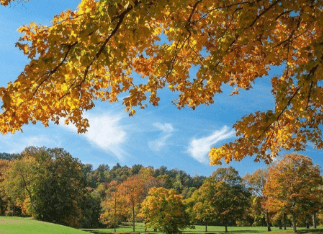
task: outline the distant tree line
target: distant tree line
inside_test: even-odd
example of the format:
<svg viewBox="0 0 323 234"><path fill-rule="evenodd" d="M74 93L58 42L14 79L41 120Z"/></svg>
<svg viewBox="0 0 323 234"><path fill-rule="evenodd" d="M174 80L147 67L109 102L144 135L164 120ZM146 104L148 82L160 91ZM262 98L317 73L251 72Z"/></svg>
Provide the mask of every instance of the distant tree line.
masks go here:
<svg viewBox="0 0 323 234"><path fill-rule="evenodd" d="M311 226L316 227L323 219L323 183L320 169L318 165L313 165L312 160L305 156L294 154L288 155L265 168L256 170L252 175L248 173L242 178L234 167L219 168L209 177L195 175L191 176L184 171L175 169L170 170L163 166L159 168L147 167L137 164L130 167L117 164L113 167L103 164L94 170L92 164L83 164L64 150L59 148L51 149L43 147L29 147L19 154L0 153L0 215L32 216L36 219L75 227L93 228L98 227L116 227L125 221L132 222L134 232L136 222L144 222L145 226L160 230L165 233L178 233L179 229L187 226L204 225L207 232L209 225L222 225L227 232L229 226L241 225L246 226L267 226L270 232L272 226L278 226L286 229L286 226L293 226L295 232L297 226Z"/></svg>

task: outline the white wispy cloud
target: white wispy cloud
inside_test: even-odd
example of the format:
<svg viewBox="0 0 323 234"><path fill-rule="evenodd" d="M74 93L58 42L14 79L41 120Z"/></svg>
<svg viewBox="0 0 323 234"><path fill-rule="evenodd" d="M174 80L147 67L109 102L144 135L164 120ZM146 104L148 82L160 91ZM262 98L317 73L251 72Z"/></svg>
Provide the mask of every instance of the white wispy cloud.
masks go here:
<svg viewBox="0 0 323 234"><path fill-rule="evenodd" d="M124 144L127 140L128 133L126 131L125 126L121 125L122 115L120 114L103 113L99 115L89 114L85 114L84 117L88 119L90 126L85 134L81 134L81 136L84 136L89 142L103 150L107 151L117 157L120 161L124 161L129 154L124 149ZM76 133L77 131L76 127L72 124L66 125L62 123L61 125L70 130Z"/></svg>
<svg viewBox="0 0 323 234"><path fill-rule="evenodd" d="M160 151L166 144L167 140L171 137L173 132L174 132L174 128L173 128L172 124L168 123L164 123L164 124L157 122L152 125L160 131L161 131L160 137L155 140L147 142L151 150L156 151Z"/></svg>
<svg viewBox="0 0 323 234"><path fill-rule="evenodd" d="M234 137L236 133L232 130L230 131L229 127L225 126L222 129L214 131L211 135L205 137L199 138L195 138L190 141L187 151L190 155L192 157L196 160L201 163L206 163L209 161L208 157L208 153L213 145L214 145L220 141L223 140Z"/></svg>

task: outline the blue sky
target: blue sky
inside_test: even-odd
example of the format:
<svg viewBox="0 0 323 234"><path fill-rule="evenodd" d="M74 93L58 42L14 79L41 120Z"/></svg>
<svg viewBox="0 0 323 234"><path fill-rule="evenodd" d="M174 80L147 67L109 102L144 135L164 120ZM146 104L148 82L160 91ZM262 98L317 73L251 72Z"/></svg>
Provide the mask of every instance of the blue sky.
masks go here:
<svg viewBox="0 0 323 234"><path fill-rule="evenodd" d="M118 163L125 165L141 164L147 166L159 167L163 165L170 169L177 168L185 171L192 175L196 174L208 176L218 167L208 165L207 154L211 146L220 146L224 143L234 140L235 136L232 125L243 116L258 110L263 111L274 108L274 100L271 94L270 77L281 72L278 68L274 68L270 73L269 77L259 78L251 91L241 91L240 95L230 96L231 88L224 86L223 93L215 97L215 104L208 106L200 106L194 111L189 108L178 110L171 102L177 96L166 89L159 93L161 100L160 105L156 107L150 106L144 110L138 110L134 117L129 117L121 103L96 102L96 107L86 113L90 123L90 128L86 134L77 134L75 127L70 125L56 125L52 124L46 128L40 124L24 126L23 133L0 135L0 152L18 153L28 146L62 147L84 163L92 163L95 169L99 164L108 164L112 166ZM27 58L14 46L19 37L18 27L33 22L49 25L54 15L68 9L75 10L79 0L31 0L22 4L12 4L8 7L0 7L0 85L5 86L10 81L14 81L28 62ZM243 175L247 172L251 173L266 164L253 162L253 158L248 157L240 162L234 162L229 165L234 167ZM311 156L314 162L323 166L322 152L309 146L303 154Z"/></svg>

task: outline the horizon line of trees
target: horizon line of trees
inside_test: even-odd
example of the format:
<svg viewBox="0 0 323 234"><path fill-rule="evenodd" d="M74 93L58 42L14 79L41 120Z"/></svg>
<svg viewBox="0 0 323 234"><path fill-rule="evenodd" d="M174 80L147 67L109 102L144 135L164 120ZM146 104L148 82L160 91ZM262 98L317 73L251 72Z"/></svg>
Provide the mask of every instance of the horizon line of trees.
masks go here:
<svg viewBox="0 0 323 234"><path fill-rule="evenodd" d="M177 233L182 228L199 224L205 225L205 232L210 225L222 225L228 232L228 226L242 225L247 226L267 226L269 232L272 226L278 226L285 229L287 225L292 226L295 233L297 225L310 227L310 222L314 228L323 221L323 183L320 167L313 164L312 160L306 156L295 154L289 154L264 169L258 169L252 174L247 173L243 178L234 167L218 168L210 177L200 176L190 176L184 171L175 169L169 170L163 166L159 168L147 167L137 164L131 167L116 165L111 168L104 163L94 170L92 164L83 164L64 150L59 148L51 149L44 147L29 147L19 154L0 153L0 215L32 216L37 219L79 228L112 227L116 228L122 222L131 221L135 232L135 225L137 221L144 222L145 226L167 233Z"/></svg>

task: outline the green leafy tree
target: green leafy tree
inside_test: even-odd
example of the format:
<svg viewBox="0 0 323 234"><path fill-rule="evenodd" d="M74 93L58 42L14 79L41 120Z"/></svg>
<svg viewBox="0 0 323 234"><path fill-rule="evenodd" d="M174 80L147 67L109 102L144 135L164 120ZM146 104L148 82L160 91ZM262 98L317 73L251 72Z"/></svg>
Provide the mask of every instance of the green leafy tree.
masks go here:
<svg viewBox="0 0 323 234"><path fill-rule="evenodd" d="M7 210L10 202L8 196L5 191L4 188L4 182L5 184L4 177L5 171L7 170L9 162L8 160L0 159L0 215L3 216Z"/></svg>
<svg viewBox="0 0 323 234"><path fill-rule="evenodd" d="M220 168L215 171L204 183L202 187L204 187L209 190L208 193L212 194L211 203L212 208L214 211L214 216L217 220L221 220L225 227L225 231L226 233L229 222L235 221L243 218L246 210L250 205L250 198L251 194L249 192L242 183L241 178L236 170L231 167L227 168Z"/></svg>
<svg viewBox="0 0 323 234"><path fill-rule="evenodd" d="M38 186L32 186L37 185L37 181L41 178L39 172L41 167L35 158L27 156L21 158L10 161L9 167L6 171L5 176L5 190L15 204L19 205L22 209L23 214L36 216L39 209L36 201L35 200L35 191Z"/></svg>
<svg viewBox="0 0 323 234"><path fill-rule="evenodd" d="M16 198L27 213L40 220L52 222L75 227L79 227L82 216L81 207L80 208L84 193L84 185L81 164L68 153L62 149L52 149L29 147L22 152L22 157L11 162L6 174L6 178L7 182L6 187L7 193L12 197Z"/></svg>
<svg viewBox="0 0 323 234"><path fill-rule="evenodd" d="M92 188L88 187L87 187L82 197L80 204L80 206L82 214L82 218L80 222L80 226L84 228L97 228L102 226L102 225L100 221L101 205L100 196L96 195Z"/></svg>
<svg viewBox="0 0 323 234"><path fill-rule="evenodd" d="M208 183L204 183L198 190L194 191L194 192L191 197L185 200L185 203L187 208L186 210L190 217L192 223L196 221L200 223L204 223L205 225L205 232L209 231L207 229L208 225L211 221L215 221L215 209L212 202L213 200L213 190L211 189L210 188Z"/></svg>

